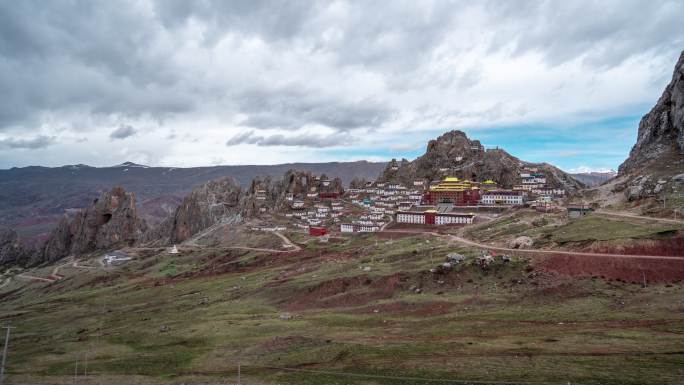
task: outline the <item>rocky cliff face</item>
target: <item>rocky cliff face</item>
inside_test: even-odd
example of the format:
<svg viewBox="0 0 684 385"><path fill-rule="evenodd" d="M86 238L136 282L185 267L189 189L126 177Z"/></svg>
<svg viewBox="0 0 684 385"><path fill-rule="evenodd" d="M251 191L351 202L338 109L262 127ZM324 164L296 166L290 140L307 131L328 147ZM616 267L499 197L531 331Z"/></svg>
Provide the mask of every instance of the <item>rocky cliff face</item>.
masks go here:
<svg viewBox="0 0 684 385"><path fill-rule="evenodd" d="M31 253L23 247L19 241L19 238L16 232L10 229L0 228L0 265L13 264L18 264L23 265L27 263Z"/></svg>
<svg viewBox="0 0 684 385"><path fill-rule="evenodd" d="M188 239L203 230L221 221L237 223L241 221L240 212L240 206L242 195L242 190L234 178L226 177L208 182L195 189L183 199L180 205L171 216L161 222L159 226L147 232L143 238L142 242L165 244L179 243Z"/></svg>
<svg viewBox="0 0 684 385"><path fill-rule="evenodd" d="M677 210L680 214L684 208L684 202L681 198L681 192L684 188L684 51L676 64L672 79L655 105L641 120L638 129L637 141L633 147L628 158L620 165L617 177L594 189L585 192L584 198L602 206L631 209L650 215L672 217Z"/></svg>
<svg viewBox="0 0 684 385"><path fill-rule="evenodd" d="M492 179L504 187L510 188L519 181L519 174L525 166L534 166L547 175L547 181L550 186L564 188L568 191L572 192L582 187L581 183L557 168L548 164L535 164L522 161L501 149L490 149L486 150L478 140L470 140L464 132L455 130L446 133L434 140L428 142L425 154L410 162L405 159L400 161L392 160L378 180L385 181L397 180L409 184L416 178L432 180L438 180L448 175L480 181Z"/></svg>
<svg viewBox="0 0 684 385"><path fill-rule="evenodd" d="M35 262L51 262L65 257L72 254L77 255L124 245L132 245L141 237L146 228L145 222L138 215L135 202L135 194L126 192L122 187L115 187L110 191L102 193L88 208L79 212L70 220L63 218L48 239L41 253L33 257Z"/></svg>
<svg viewBox="0 0 684 385"><path fill-rule="evenodd" d="M637 172L641 169L651 166L660 159L673 157L677 158L684 155L684 52L682 52L674 70L672 79L665 89L662 95L652 110L641 119L638 130L637 142L633 147L627 160L618 169L619 176Z"/></svg>

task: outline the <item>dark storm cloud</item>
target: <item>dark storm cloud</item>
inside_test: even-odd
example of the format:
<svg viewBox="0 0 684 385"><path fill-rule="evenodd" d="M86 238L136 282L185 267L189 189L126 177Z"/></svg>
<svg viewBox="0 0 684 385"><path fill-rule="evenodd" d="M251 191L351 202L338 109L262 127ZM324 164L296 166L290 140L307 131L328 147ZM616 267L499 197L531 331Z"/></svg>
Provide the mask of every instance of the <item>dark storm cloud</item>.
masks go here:
<svg viewBox="0 0 684 385"><path fill-rule="evenodd" d="M254 144L258 146L296 146L318 148L341 146L345 146L355 142L352 136L346 133L326 135L310 135L306 134L288 135L277 134L268 136L255 135L254 131L249 131L234 136L226 142L226 146L233 146L243 144Z"/></svg>
<svg viewBox="0 0 684 385"><path fill-rule="evenodd" d="M93 114L147 115L157 117L192 109L194 103L185 95L169 92L178 80L158 47L156 37L159 28L139 9L141 3L98 1L78 1L62 2L23 1L19 2L0 2L0 84L3 93L11 95L7 103L0 104L0 129L15 125L32 126L40 113L75 110Z"/></svg>
<svg viewBox="0 0 684 385"><path fill-rule="evenodd" d="M76 114L87 117L148 118L158 121L180 117L189 121L227 118L255 131L244 137L235 136L229 142L266 145L330 146L330 137L287 137L257 135L258 130L276 129L294 132L308 126L331 127L340 143L351 143L356 130L390 127L402 112L409 112L418 124L428 119L422 106L452 88L478 88L483 77L476 60L450 84L454 63L468 56L486 55L478 49L502 55L538 53L553 66L582 57L588 71L616 65L631 57L648 56L670 57L684 45L684 2L615 1L611 2L503 1L441 1L351 2L254 0L44 1L0 1L0 89L5 97L0 106L0 131L31 132L45 120L60 116L66 122ZM438 113L449 116L461 109L472 115L473 106L456 105ZM234 66L233 48L248 57L246 67ZM358 89L342 87L350 74L364 74L354 82ZM366 78L377 78L378 87L365 89ZM286 66L280 56L293 55L294 65ZM106 142L111 123L99 127ZM398 101L392 100L398 93L416 92ZM431 98L424 102L421 92L428 87ZM114 131L110 139L127 137ZM440 77L425 75L432 68Z"/></svg>
<svg viewBox="0 0 684 385"><path fill-rule="evenodd" d="M39 149L47 147L54 143L56 138L51 136L45 136L41 135L30 139L20 139L12 138L0 139L0 148L15 149Z"/></svg>
<svg viewBox="0 0 684 385"><path fill-rule="evenodd" d="M131 126L129 125L123 125L113 131L110 135L110 139L115 140L120 139L124 139L132 136L136 134L137 131Z"/></svg>

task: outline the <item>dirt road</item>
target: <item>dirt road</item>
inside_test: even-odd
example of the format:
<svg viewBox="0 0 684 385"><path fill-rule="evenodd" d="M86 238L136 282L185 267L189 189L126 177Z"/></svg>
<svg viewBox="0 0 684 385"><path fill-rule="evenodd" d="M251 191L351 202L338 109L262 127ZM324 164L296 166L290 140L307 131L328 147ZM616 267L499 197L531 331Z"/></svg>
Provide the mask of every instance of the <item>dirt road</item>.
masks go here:
<svg viewBox="0 0 684 385"><path fill-rule="evenodd" d="M610 258L635 259L677 260L684 262L684 256L661 256L639 255L608 254L602 253L580 252L560 250L536 249L516 249L494 246L480 243L453 235L445 234L441 234L434 232L426 232L415 230L387 230L383 232L390 233L427 234L438 237L448 239L455 242L467 245L489 250L516 253L524 252L529 254L548 255L563 255L585 257L599 257Z"/></svg>
<svg viewBox="0 0 684 385"><path fill-rule="evenodd" d="M684 221L677 219L659 218L646 216L642 216L626 212L618 212L602 210L597 210L596 213L602 215L618 217L625 218L647 220L656 221L665 223L680 224L684 224Z"/></svg>

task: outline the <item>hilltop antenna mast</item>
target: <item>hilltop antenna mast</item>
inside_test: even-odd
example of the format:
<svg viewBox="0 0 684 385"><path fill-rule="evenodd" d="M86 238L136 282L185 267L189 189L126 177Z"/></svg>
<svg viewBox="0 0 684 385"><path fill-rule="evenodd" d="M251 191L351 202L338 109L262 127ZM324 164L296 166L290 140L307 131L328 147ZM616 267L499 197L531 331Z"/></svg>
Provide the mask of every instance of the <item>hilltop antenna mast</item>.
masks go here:
<svg viewBox="0 0 684 385"><path fill-rule="evenodd" d="M5 340L3 352L2 360L0 368L0 385L4 385L4 379L5 367L8 349L10 336L10 331L15 327L9 326L8 326L3 327L7 330Z"/></svg>

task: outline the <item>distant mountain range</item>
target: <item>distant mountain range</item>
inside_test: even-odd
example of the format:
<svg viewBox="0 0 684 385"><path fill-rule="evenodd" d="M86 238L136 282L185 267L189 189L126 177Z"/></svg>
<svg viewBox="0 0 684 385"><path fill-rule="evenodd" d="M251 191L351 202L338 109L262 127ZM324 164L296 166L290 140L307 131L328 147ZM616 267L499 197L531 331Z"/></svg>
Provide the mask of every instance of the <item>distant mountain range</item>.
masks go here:
<svg viewBox="0 0 684 385"><path fill-rule="evenodd" d="M151 167L128 162L109 167L94 167L81 164L58 167L33 166L0 170L0 227L9 227L18 231L23 239L41 240L55 225L62 215L87 206L104 191L116 186L122 186L128 191L136 194L141 215L153 226L173 212L183 197L196 187L210 180L230 175L246 188L256 176L269 176L280 179L288 169L306 170L314 173L340 177L346 185L355 177L374 179L384 170L386 163L378 162L356 161L358 162L294 163L274 165L249 165L182 168L164 167Z"/></svg>
<svg viewBox="0 0 684 385"><path fill-rule="evenodd" d="M570 175L584 184L589 187L597 186L617 176L617 172L612 170L605 172L594 172L574 173Z"/></svg>

